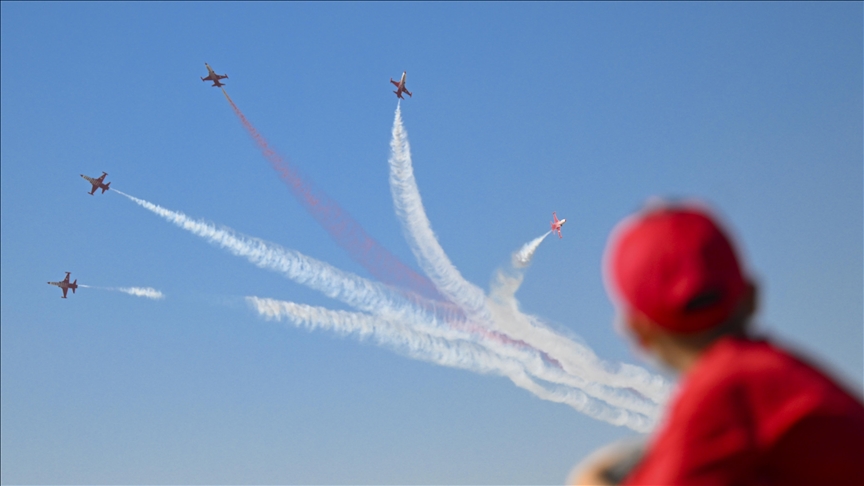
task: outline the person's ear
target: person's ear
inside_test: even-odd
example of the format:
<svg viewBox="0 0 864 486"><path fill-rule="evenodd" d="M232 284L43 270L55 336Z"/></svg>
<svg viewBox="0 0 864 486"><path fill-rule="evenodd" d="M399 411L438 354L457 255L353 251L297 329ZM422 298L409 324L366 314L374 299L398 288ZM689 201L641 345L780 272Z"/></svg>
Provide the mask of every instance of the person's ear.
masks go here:
<svg viewBox="0 0 864 486"><path fill-rule="evenodd" d="M625 317L625 321L630 332L640 347L644 349L649 350L656 339L657 335L657 331L656 327L650 319L638 312L631 312Z"/></svg>

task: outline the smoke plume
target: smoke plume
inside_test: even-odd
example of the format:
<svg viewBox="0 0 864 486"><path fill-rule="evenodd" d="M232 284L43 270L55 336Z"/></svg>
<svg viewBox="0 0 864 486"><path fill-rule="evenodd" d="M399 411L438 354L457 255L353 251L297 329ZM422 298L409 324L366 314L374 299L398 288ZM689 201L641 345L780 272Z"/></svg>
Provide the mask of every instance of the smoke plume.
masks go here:
<svg viewBox="0 0 864 486"><path fill-rule="evenodd" d="M409 144L401 119L401 108L397 105L392 133L391 154L389 159L391 192L397 216L403 226L404 233L419 265L429 277L439 292L465 310L468 315L476 319L488 320L489 316L484 302L485 298L483 290L465 280L449 259L437 240L423 206L421 197L414 177Z"/></svg>
<svg viewBox="0 0 864 486"><path fill-rule="evenodd" d="M165 298L164 294L162 292L150 287L122 287L117 289L118 291L126 293L133 296L143 297L155 300L160 300Z"/></svg>
<svg viewBox="0 0 864 486"><path fill-rule="evenodd" d="M361 339L370 338L378 344L410 357L445 366L464 369L480 373L503 376L542 399L566 404L590 417L643 432L647 432L656 418L641 411L636 411L593 397L579 388L543 379L537 369L546 367L534 356L511 348L501 352L498 346L424 332L408 324L361 313L331 310L307 305L251 296L246 298L248 304L260 315L266 319L280 321L284 319L296 326L310 330L323 329L345 336L353 335ZM642 407L653 413L653 406Z"/></svg>
<svg viewBox="0 0 864 486"><path fill-rule="evenodd" d="M418 262L441 293L462 307L475 320L539 351L561 365L570 375L586 378L587 383L633 390L658 404L663 403L670 392L670 384L664 379L636 366L607 362L598 358L588 346L565 337L551 330L537 318L521 312L515 294L522 282L522 271L529 265L534 254L549 232L524 245L511 259L511 270L498 270L488 298L482 290L465 280L452 264L437 240L422 206L422 201L414 178L410 149L401 116L401 110L397 105L392 133L390 164L390 182L396 213Z"/></svg>
<svg viewBox="0 0 864 486"><path fill-rule="evenodd" d="M513 267L521 269L529 266L534 255L540 244L551 232L551 231L523 245L520 250L514 253L511 260Z"/></svg>
<svg viewBox="0 0 864 486"><path fill-rule="evenodd" d="M223 87L222 91L236 116L272 167L302 205L349 255L377 278L386 283L405 288L430 298L440 298L440 296L426 277L418 274L403 263L364 231L361 225L333 200L322 191L317 189L308 181L304 179L288 161L272 148L268 142L235 104Z"/></svg>
<svg viewBox="0 0 864 486"><path fill-rule="evenodd" d="M235 113L267 159L301 202L345 249L384 283L372 281L336 268L299 252L173 211L116 190L114 191L175 225L263 269L273 271L353 307L357 311L338 311L296 303L247 296L246 302L264 319L283 321L308 329L322 329L347 336L370 340L410 357L442 365L506 377L518 386L543 399L563 403L591 417L642 432L651 429L670 390L669 382L637 366L601 360L581 339L570 338L550 328L540 318L521 311L515 295L536 251L550 232L528 242L512 255L509 266L496 271L489 293L464 278L440 246L426 214L414 175L409 145L398 105L394 120L389 161L391 192L396 213L415 257L428 278L416 274L372 240L338 205L304 181L268 144L223 90ZM117 290L152 298L159 293L153 289L126 288Z"/></svg>
<svg viewBox="0 0 864 486"><path fill-rule="evenodd" d="M149 287L111 287L95 286L80 284L78 284L79 287L110 291L121 292L134 296L142 297L154 300L160 300L165 298L165 295L159 290Z"/></svg>
<svg viewBox="0 0 864 486"><path fill-rule="evenodd" d="M261 299L250 300L261 315L271 318L282 316L310 327L319 327L345 334L374 335L380 343L390 343L390 347L412 350L410 356L453 366L456 358L440 361L430 358L441 354L448 343L452 344L449 353L471 348L491 358L484 361L464 355L460 367L509 377L515 383L542 398L569 404L594 417L643 431L656 417L656 404L631 391L611 388L601 383L592 383L579 376L568 373L554 360L522 341L453 316L443 319L440 313L429 312L388 287L343 271L299 253L262 240L241 235L228 228L216 226L117 191L116 192L174 224L262 268L278 272L297 282L308 286L364 312L350 313ZM420 343L437 340L434 348L423 348Z"/></svg>
<svg viewBox="0 0 864 486"><path fill-rule="evenodd" d="M219 227L207 222L193 219L180 212L170 210L119 191L114 190L119 194L183 229L206 240L210 243L222 248L237 256L243 257L256 266L276 272L298 283L316 290L329 297L363 311L382 313L393 317L440 325L436 314L446 314L446 309L436 313L425 312L400 293L387 286L338 269L328 264L293 250L287 249L273 243L240 234L227 227ZM424 307L436 309L434 302L424 301ZM413 302L422 300L416 297Z"/></svg>

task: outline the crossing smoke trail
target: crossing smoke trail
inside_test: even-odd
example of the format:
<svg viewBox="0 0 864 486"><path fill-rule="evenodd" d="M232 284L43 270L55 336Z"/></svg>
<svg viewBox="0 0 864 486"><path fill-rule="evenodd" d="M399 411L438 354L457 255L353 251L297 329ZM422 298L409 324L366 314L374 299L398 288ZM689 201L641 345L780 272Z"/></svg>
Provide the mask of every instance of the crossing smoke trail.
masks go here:
<svg viewBox="0 0 864 486"><path fill-rule="evenodd" d="M300 202L342 248L346 250L352 258L363 266L374 276L384 282L408 289L430 298L441 298L429 280L408 267L371 237L365 231L355 220L334 201L321 191L314 188L311 183L303 179L295 169L279 154L274 150L256 128L252 125L222 87L222 92L232 108L235 114L270 164Z"/></svg>
<svg viewBox="0 0 864 486"><path fill-rule="evenodd" d="M143 297L155 300L160 300L165 298L165 295L159 290L149 287L103 287L80 284L77 286L84 288L89 288L101 290L114 291L122 292L134 296Z"/></svg>
<svg viewBox="0 0 864 486"><path fill-rule="evenodd" d="M203 238L209 242L247 260L258 267L275 271L298 283L305 285L355 308L368 312L378 312L390 317L410 320L434 326L441 324L436 316L446 312L424 312L413 305L400 293L386 286L340 270L330 265L292 250L286 249L272 243L239 234L230 229L190 218L183 213L170 210L115 189L114 193L121 195L183 229ZM428 302L426 306L434 308L434 304Z"/></svg>
<svg viewBox="0 0 864 486"><path fill-rule="evenodd" d="M496 333L465 322L460 313L455 313L449 305L421 299L415 296L408 298L402 293L380 284L340 270L316 259L262 240L241 235L227 228L218 228L209 223L193 220L182 213L169 210L119 191L114 191L182 228L206 239L211 243L226 249L235 255L245 257L256 266L281 273L288 278L319 291L328 296L361 310L395 318L407 319L420 325L435 327L443 326L464 333L501 339ZM512 339L505 340L513 345L525 345Z"/></svg>
<svg viewBox="0 0 864 486"><path fill-rule="evenodd" d="M670 384L662 377L653 375L640 367L600 360L588 346L566 338L548 328L535 317L524 314L519 310L515 294L522 282L522 270L529 264L534 252L548 233L526 244L512 258L512 272L498 271L489 299L482 290L465 280L452 264L435 236L425 212L413 172L410 148L401 117L401 107L397 105L392 132L391 153L389 161L391 190L397 215L418 262L441 293L465 309L467 315L503 333L540 351L562 365L569 374L583 377L594 382L625 389L631 389L659 404L664 402L670 391Z"/></svg>
<svg viewBox="0 0 864 486"><path fill-rule="evenodd" d="M516 268L508 271L502 269L497 272L487 302L498 330L512 339L525 343L543 353L562 366L563 370L572 376L578 376L590 383L596 383L626 391L630 390L658 405L664 404L671 391L671 384L661 376L655 375L640 367L623 363L609 362L601 359L584 343L565 337L549 328L538 318L521 312L515 294L522 282L523 276Z"/></svg>
<svg viewBox="0 0 864 486"><path fill-rule="evenodd" d="M464 368L507 376L515 383L542 398L568 404L596 418L642 431L656 419L656 405L635 394L586 381L578 376L569 375L541 352L513 338L501 339L500 335L469 322L459 321L455 316L443 323L438 313L424 311L388 287L339 270L327 264L298 253L261 240L240 235L230 229L191 219L182 213L169 210L119 191L114 191L174 224L263 268L275 271L369 314L319 312L313 315L338 316L342 319L374 319L400 331L396 335L379 332L377 338L408 343L413 356L427 360L441 352L442 343L453 343L454 349L464 349L468 344L495 358L491 361L473 362L466 354ZM346 333L345 326L323 323L319 326ZM286 310L270 302L270 315L259 309L259 314L274 318L273 308ZM435 340L437 348L421 348L417 344ZM421 339L409 341L397 337L406 333ZM314 322L306 312L306 323ZM512 371L517 364L520 368Z"/></svg>
<svg viewBox="0 0 864 486"><path fill-rule="evenodd" d="M415 329L408 325L360 313L337 311L295 303L255 297L246 297L247 303L265 319L280 321L284 318L296 326L314 330L319 328L332 331L342 335L355 335L361 338L371 337L379 344L411 357L440 365L464 369L479 373L494 374L507 377L516 385L527 390L542 399L566 404L590 417L643 432L649 431L656 417L614 406L591 396L578 388L537 380L537 366L543 367L538 361L511 351L503 353L484 344L458 339L448 339Z"/></svg>
<svg viewBox="0 0 864 486"><path fill-rule="evenodd" d="M439 291L451 301L463 308L469 316L482 321L490 319L485 304L485 295L483 291L466 280L451 262L439 244L424 209L414 176L410 155L410 146L401 121L401 105L397 104L396 114L392 131L391 154L389 159L391 191L397 216L403 224L403 230L410 246L421 267Z"/></svg>
<svg viewBox="0 0 864 486"><path fill-rule="evenodd" d="M172 211L116 190L121 195L170 222L258 266L276 272L348 305L361 312L336 311L292 303L249 297L247 301L264 319L286 320L299 327L327 329L340 334L367 337L414 358L445 365L508 377L513 383L543 399L566 404L594 418L645 432L657 421L658 409L669 393L669 383L639 367L600 360L585 343L565 337L546 326L539 318L521 312L515 296L534 253L548 233L526 244L512 256L510 268L498 270L489 294L464 279L441 248L425 213L414 176L407 137L397 105L389 164L391 189L397 213L415 257L430 279L416 274L368 237L359 225L330 200L301 179L267 143L223 90L235 113L267 159L309 211L348 252L381 280L401 288L367 280L286 248ZM449 302L438 301L443 295Z"/></svg>

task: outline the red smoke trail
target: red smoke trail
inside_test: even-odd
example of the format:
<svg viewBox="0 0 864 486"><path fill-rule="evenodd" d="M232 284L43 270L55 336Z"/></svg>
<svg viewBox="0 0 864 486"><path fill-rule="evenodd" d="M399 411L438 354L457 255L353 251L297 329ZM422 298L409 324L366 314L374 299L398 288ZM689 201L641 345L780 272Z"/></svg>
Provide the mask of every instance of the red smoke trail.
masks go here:
<svg viewBox="0 0 864 486"><path fill-rule="evenodd" d="M431 298L444 300L430 280L409 268L367 234L357 222L334 201L322 192L316 191L312 185L302 179L298 173L291 168L290 164L271 148L266 140L248 120L222 87L222 91L238 118L261 150L263 154L294 194L313 216L350 255L381 281L408 289ZM449 302L429 308L429 303L414 301L421 307L443 316L451 327L522 349L534 349L547 361L563 369L559 362L546 353L536 349L521 340L515 340L502 333L462 321L465 313Z"/></svg>
<svg viewBox="0 0 864 486"><path fill-rule="evenodd" d="M386 283L412 290L417 293L431 298L443 299L432 283L425 277L417 273L404 264L365 232L361 226L333 200L304 180L300 176L276 151L271 148L266 140L246 118L223 88L222 91L238 118L270 164L310 213L348 254L377 278Z"/></svg>

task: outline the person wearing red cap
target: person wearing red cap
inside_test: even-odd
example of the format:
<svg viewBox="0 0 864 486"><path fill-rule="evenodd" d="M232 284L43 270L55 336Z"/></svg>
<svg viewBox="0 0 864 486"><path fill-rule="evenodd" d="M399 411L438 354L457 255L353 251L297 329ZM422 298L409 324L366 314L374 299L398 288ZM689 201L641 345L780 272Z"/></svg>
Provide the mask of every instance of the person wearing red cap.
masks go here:
<svg viewBox="0 0 864 486"><path fill-rule="evenodd" d="M611 234L605 257L605 280L627 330L641 348L682 375L679 386L654 436L642 448L610 448L587 459L578 469L573 481L578 484L620 484L680 485L693 484L773 484L864 485L864 404L821 372L793 354L769 342L749 336L748 325L756 309L756 287L743 270L733 244L708 210L696 204L657 206L625 220Z"/></svg>

